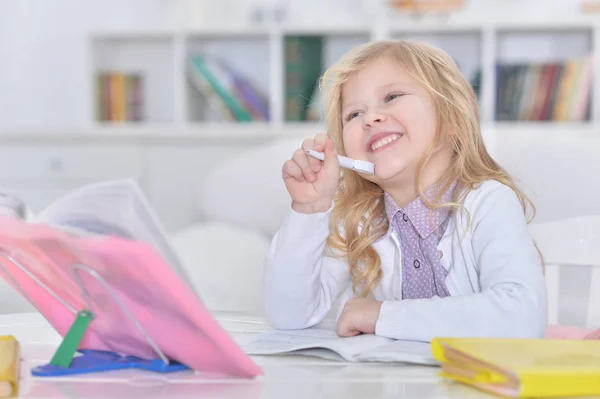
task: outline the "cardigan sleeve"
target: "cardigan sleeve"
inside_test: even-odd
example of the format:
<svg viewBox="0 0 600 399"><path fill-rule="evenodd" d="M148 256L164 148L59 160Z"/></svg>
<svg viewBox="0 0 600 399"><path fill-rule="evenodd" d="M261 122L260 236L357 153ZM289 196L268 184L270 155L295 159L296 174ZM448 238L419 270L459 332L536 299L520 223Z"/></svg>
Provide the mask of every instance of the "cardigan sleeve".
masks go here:
<svg viewBox="0 0 600 399"><path fill-rule="evenodd" d="M302 214L291 210L272 240L263 274L265 311L266 317L270 324L279 329L297 329L309 327L317 324L325 318L337 299L351 282L345 258L331 257L325 253L327 238L329 234L329 220L332 208L326 212L311 214Z"/></svg>
<svg viewBox="0 0 600 399"><path fill-rule="evenodd" d="M376 334L393 338L429 341L436 337L486 337L543 338L546 326L546 291L542 263L527 225L520 202L514 192L507 186L495 182L475 193L469 209L472 231L470 242L478 269L481 291L473 294L441 298L392 301L383 301L376 327Z"/></svg>

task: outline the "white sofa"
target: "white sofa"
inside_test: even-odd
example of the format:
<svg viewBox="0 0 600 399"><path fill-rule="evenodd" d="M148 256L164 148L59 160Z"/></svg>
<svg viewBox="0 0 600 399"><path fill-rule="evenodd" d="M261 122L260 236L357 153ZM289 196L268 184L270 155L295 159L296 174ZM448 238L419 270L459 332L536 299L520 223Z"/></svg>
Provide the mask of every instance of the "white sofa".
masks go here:
<svg viewBox="0 0 600 399"><path fill-rule="evenodd" d="M199 189L198 208L205 220L173 234L173 242L187 267L204 300L210 308L225 310L243 310L255 313L262 312L261 277L263 263L272 236L289 208L290 200L281 178L281 165L301 143L301 138L281 138L259 147L250 149L239 156L217 167ZM485 140L492 155L519 180L520 185L529 193L536 204L538 213L531 229L547 260L554 262L569 259L575 264L592 263L600 264L600 218L589 217L600 214L600 174L595 167L597 154L600 154L600 137L592 130L575 130L565 124L565 128L498 128L485 130ZM565 309L564 313L572 313L573 309ZM576 289L565 289L572 293Z"/></svg>
<svg viewBox="0 0 600 399"><path fill-rule="evenodd" d="M279 139L244 152L239 156L223 163L211 172L198 192L198 211L205 221L190 226L173 234L173 243L205 303L212 309L231 311L243 311L260 314L263 306L261 294L262 268L271 239L289 208L291 200L281 177L281 166L301 144L302 138Z"/></svg>

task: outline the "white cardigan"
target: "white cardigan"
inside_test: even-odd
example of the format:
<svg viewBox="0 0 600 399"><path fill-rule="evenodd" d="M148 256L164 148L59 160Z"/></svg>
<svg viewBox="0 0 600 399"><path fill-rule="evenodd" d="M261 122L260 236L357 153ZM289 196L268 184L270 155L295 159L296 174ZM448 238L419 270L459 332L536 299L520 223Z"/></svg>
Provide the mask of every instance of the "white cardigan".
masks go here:
<svg viewBox="0 0 600 399"><path fill-rule="evenodd" d="M381 257L383 277L371 296L383 302L376 326L376 334L392 338L428 341L435 337L448 336L539 338L544 336L547 320L547 300L543 269L518 198L510 188L495 181L487 181L466 196L464 204L471 217L469 226L467 215L460 211L454 214L437 248L442 251L442 264L448 271L446 281L450 296L445 298L402 300L402 256L397 234L393 233L375 243L374 247ZM301 214L291 210L273 239L264 270L264 292L266 316L273 327L281 329L299 329L312 326L323 320L332 309L335 302L339 302L338 315L346 301L354 296L347 264L344 259L322 256L329 232L330 209L325 213Z"/></svg>

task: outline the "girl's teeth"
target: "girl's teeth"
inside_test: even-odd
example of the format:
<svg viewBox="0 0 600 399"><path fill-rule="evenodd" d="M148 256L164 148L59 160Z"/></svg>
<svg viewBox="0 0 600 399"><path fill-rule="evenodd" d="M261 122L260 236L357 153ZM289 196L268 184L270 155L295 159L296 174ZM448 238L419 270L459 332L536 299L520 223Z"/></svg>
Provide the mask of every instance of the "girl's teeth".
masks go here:
<svg viewBox="0 0 600 399"><path fill-rule="evenodd" d="M398 139L400 136L396 134L392 134L392 135L384 137L384 138L379 140L372 144L372 150L375 150L384 146Z"/></svg>

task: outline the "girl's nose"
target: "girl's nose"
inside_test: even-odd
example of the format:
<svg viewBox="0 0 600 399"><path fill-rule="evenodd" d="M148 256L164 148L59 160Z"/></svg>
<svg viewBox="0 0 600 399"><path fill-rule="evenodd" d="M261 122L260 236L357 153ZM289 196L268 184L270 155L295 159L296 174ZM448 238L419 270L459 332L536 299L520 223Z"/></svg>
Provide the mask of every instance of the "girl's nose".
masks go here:
<svg viewBox="0 0 600 399"><path fill-rule="evenodd" d="M370 113L365 115L364 122L363 124L365 128L372 127L374 124L383 122L384 118L382 114L372 113Z"/></svg>

